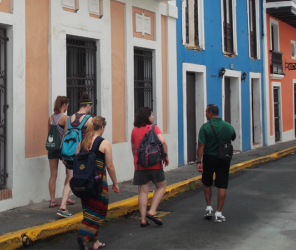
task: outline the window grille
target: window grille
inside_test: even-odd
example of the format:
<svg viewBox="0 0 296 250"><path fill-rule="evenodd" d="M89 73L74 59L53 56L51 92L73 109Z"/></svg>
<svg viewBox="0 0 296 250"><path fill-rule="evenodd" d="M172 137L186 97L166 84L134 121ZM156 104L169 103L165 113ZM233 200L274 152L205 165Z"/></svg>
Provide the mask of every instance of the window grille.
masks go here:
<svg viewBox="0 0 296 250"><path fill-rule="evenodd" d="M134 48L134 99L135 107L134 111L136 114L141 107L148 107L153 109L153 92L152 69L152 51L138 48Z"/></svg>
<svg viewBox="0 0 296 250"><path fill-rule="evenodd" d="M67 39L66 43L67 45L67 97L69 98L70 102L69 101L68 115L72 115L79 110L79 100L83 92L87 92L93 103L92 108L89 114L93 116L97 115L97 92L96 61L96 51L97 49L95 41L90 41L74 39Z"/></svg>

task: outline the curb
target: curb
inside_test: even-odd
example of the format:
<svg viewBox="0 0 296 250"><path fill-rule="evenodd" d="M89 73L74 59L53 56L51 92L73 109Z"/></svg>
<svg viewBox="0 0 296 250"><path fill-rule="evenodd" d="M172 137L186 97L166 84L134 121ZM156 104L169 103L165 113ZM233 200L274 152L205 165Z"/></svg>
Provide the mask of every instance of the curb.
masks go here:
<svg viewBox="0 0 296 250"><path fill-rule="evenodd" d="M74 215L70 218L62 219L57 221L46 223L45 224L28 228L0 236L0 250L16 249L24 246L23 243L28 244L35 241L40 240L73 230L78 230L83 217L81 212ZM279 159L289 154L296 152L296 146L278 152L233 165L230 168L230 175L236 172L253 166L258 164L265 163ZM139 210L138 203L138 195L130 198L110 204L108 209L107 217L111 219L123 216L134 211ZM167 186L163 199L165 200L184 191L193 190L202 185L201 180L201 176L197 176L184 181L183 181ZM151 203L154 192L150 192L148 196L148 205L152 204Z"/></svg>

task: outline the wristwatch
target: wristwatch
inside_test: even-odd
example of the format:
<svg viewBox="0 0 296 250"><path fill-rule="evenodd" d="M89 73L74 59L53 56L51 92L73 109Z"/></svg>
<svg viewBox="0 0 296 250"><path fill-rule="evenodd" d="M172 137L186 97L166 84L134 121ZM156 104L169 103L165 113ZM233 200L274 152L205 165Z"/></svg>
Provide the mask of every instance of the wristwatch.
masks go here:
<svg viewBox="0 0 296 250"><path fill-rule="evenodd" d="M201 164L201 161L199 161L195 163L200 164Z"/></svg>

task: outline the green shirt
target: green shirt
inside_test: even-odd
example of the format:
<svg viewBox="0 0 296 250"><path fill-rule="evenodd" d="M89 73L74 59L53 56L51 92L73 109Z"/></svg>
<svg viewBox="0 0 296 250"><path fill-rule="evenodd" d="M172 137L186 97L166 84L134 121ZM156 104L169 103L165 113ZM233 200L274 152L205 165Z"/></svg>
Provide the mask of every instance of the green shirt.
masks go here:
<svg viewBox="0 0 296 250"><path fill-rule="evenodd" d="M218 145L219 145L212 129L209 123L204 123L200 129L199 134L198 142L201 143L205 144L204 150L204 154L211 155L217 155L218 151ZM228 123L224 121L220 118L213 118L212 117L211 122L220 142L225 141L230 142L235 140L236 136L236 134L234 128Z"/></svg>

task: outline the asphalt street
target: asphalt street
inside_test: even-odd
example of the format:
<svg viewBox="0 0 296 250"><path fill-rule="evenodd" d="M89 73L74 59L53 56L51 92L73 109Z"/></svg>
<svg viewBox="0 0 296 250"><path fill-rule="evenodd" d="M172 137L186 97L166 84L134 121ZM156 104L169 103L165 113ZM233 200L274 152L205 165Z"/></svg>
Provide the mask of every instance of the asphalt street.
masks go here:
<svg viewBox="0 0 296 250"><path fill-rule="evenodd" d="M151 222L150 227L140 228L140 221L136 218L137 214L109 222L103 225L99 232L99 240L107 244L105 249L295 249L296 241L296 168L296 155L290 155L279 160L241 171L231 176L226 200L223 210L226 221L222 223L215 223L211 220L204 219L203 215L206 207L202 188L186 192L161 203L159 211L171 212L163 217L164 225L159 227ZM27 249L78 249L76 241L77 232L72 232L30 245ZM213 188L212 204L215 210L217 190Z"/></svg>

